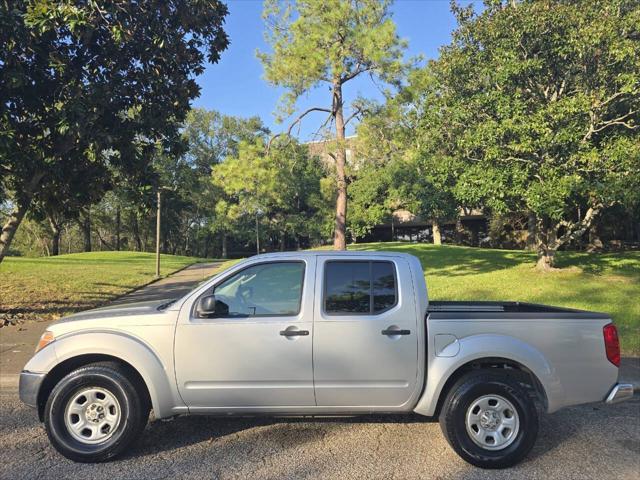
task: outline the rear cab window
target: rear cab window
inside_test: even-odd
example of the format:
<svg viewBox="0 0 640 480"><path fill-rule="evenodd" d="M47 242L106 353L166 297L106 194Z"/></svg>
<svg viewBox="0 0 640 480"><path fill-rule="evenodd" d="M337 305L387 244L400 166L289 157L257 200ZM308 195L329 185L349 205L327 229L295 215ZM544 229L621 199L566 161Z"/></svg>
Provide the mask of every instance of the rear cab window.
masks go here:
<svg viewBox="0 0 640 480"><path fill-rule="evenodd" d="M339 261L327 261L325 265L324 278L323 307L326 315L374 315L382 313L394 307L398 301L397 277L394 263L390 261Z"/></svg>

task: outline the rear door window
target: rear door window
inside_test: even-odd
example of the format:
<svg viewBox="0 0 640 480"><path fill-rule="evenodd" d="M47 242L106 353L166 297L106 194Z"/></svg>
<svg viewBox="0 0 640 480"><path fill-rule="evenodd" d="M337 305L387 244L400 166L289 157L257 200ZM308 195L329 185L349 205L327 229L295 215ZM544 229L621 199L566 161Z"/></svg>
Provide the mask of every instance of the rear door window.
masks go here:
<svg viewBox="0 0 640 480"><path fill-rule="evenodd" d="M384 261L330 261L325 264L324 289L324 311L330 315L348 315L359 314L370 315L384 312L397 304L397 287L394 263Z"/></svg>
<svg viewBox="0 0 640 480"><path fill-rule="evenodd" d="M378 313L390 309L396 304L396 299L395 268L391 262L372 262L372 280L373 312Z"/></svg>

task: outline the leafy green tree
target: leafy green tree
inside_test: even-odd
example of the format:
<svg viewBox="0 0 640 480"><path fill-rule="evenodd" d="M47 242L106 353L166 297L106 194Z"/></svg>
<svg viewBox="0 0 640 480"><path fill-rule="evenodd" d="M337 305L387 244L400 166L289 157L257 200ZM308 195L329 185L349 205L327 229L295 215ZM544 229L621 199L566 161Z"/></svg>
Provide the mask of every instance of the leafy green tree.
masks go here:
<svg viewBox="0 0 640 480"><path fill-rule="evenodd" d="M334 236L334 249L346 249L347 179L345 170L346 162L345 127L354 116L360 114L357 106L352 113L345 116L344 86L357 77L368 74L387 81L396 81L403 68L402 55L405 43L399 39L389 12L390 0L299 0L295 2L284 0L266 0L263 14L267 29L266 39L272 48L272 53L258 53L264 65L266 79L273 84L286 88L282 101L282 112L288 116L294 112L296 102L300 96L321 84L329 85L332 100L326 105L314 106L301 113L289 127L288 134L307 115L314 112L323 112L328 115L325 123L331 123L335 126L336 146L335 152L336 206Z"/></svg>
<svg viewBox="0 0 640 480"><path fill-rule="evenodd" d="M240 142L253 142L257 139L266 139L270 132L258 117L240 118L202 109L194 109L187 115L182 134L188 148L184 158L198 178L191 186L192 190L189 196L192 200L196 214L193 224L195 237L201 237L208 243L208 235L218 235L221 241L220 250L222 258L226 258L228 253L228 236L233 232L234 226L233 216L229 210L232 203L221 186L211 181L211 173L214 167L229 157L237 157Z"/></svg>
<svg viewBox="0 0 640 480"><path fill-rule="evenodd" d="M15 207L6 220L0 236L0 262L9 248L13 237L24 216L35 204L44 206L48 196L54 195L58 172L72 172L83 179L81 188L90 191L117 172L127 175L136 175L147 170L158 141L168 151L179 152L180 142L178 127L189 109L189 103L199 92L193 77L203 71L205 60L216 62L229 41L221 26L228 9L219 1L178 0L173 2L157 0L140 3L117 0L102 2L84 2L35 0L31 2L1 2L0 7L0 189Z"/></svg>
<svg viewBox="0 0 640 480"><path fill-rule="evenodd" d="M276 141L267 154L265 138L256 138L253 142L241 141L237 154L214 166L212 176L213 184L225 192L226 198L221 199L216 207L216 212L224 211L231 231L246 235L250 232L253 220L262 226L262 233L273 233L279 240L281 249L285 249L285 242L288 235L297 239L300 236L312 237L318 234L317 226L321 210L322 197L320 184L323 172L319 159L309 156L306 146L287 141ZM260 235L255 242L260 243Z"/></svg>
<svg viewBox="0 0 640 480"><path fill-rule="evenodd" d="M360 168L350 183L349 188L349 198L350 212L348 222L348 229L354 242L371 232L372 228L390 219L395 207L399 207L390 196L390 192L392 181L388 168L376 166L372 163L367 163Z"/></svg>
<svg viewBox="0 0 640 480"><path fill-rule="evenodd" d="M538 0L510 1L486 1L481 13L453 5L460 27L454 32L452 43L441 50L441 57L429 66L435 82L433 101L440 118L442 149L465 166L456 178L455 195L466 204L480 204L498 213L530 211L537 224L538 266L543 269L553 268L556 250L584 234L604 209L619 202L636 202L640 189L640 143L638 133L640 117L640 4L634 0L611 0L607 2Z"/></svg>
<svg viewBox="0 0 640 480"><path fill-rule="evenodd" d="M404 208L432 222L433 230L433 240L435 244L441 244L440 223L457 217L459 204L453 193L459 167L443 147L446 128L439 113L440 107L437 102L432 79L427 69L411 71L408 84L402 87L396 95L388 96L384 105L372 110L358 127L359 154L365 159L355 173L357 177L350 189L353 193L352 206L355 214L365 210L367 214L366 225L368 229L388 219L394 210ZM365 199L364 209L360 206ZM375 197L370 196L375 191Z"/></svg>

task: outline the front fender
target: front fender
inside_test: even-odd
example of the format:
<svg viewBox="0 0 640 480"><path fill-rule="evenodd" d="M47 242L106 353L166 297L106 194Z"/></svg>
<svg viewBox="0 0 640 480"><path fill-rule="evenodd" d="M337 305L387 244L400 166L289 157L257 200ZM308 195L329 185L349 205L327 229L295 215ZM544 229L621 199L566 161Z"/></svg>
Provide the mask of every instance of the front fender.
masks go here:
<svg viewBox="0 0 640 480"><path fill-rule="evenodd" d="M30 359L24 368L28 372L47 373L61 363L78 356L87 355L107 355L117 358L126 362L136 369L143 379L149 392L155 416L161 418L183 413L187 410L176 389L174 378L172 356L163 362L160 355L149 345L137 337L120 331L101 330L73 332L62 336L44 348Z"/></svg>
<svg viewBox="0 0 640 480"><path fill-rule="evenodd" d="M448 357L436 356L430 349L425 390L414 410L419 415L434 416L440 396L447 381L459 368L470 362L486 358L502 358L517 362L531 371L536 377L542 386L547 399L547 411L552 412L563 406L564 390L555 370L542 353L526 342L510 336L491 334L482 334L466 337L458 340L459 348L457 355Z"/></svg>

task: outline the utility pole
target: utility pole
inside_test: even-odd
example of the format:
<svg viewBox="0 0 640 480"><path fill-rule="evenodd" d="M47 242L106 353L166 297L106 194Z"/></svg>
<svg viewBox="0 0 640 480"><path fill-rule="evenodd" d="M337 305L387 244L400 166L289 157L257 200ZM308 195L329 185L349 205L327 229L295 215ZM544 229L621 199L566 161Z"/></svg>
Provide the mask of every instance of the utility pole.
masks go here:
<svg viewBox="0 0 640 480"><path fill-rule="evenodd" d="M157 208L156 231L156 278L160 278L160 242L161 220L161 189L159 188L157 192Z"/></svg>

